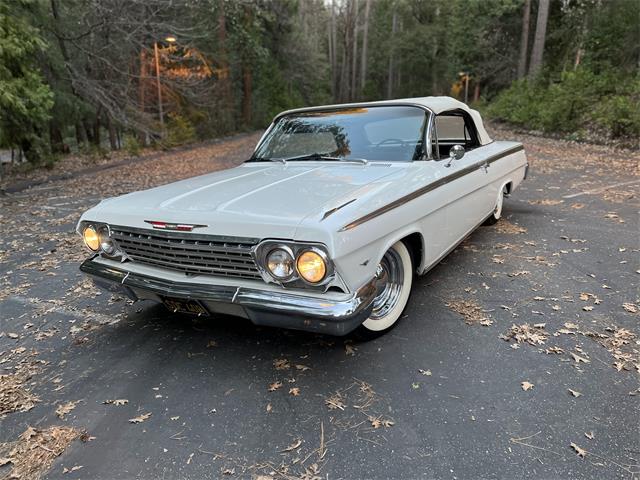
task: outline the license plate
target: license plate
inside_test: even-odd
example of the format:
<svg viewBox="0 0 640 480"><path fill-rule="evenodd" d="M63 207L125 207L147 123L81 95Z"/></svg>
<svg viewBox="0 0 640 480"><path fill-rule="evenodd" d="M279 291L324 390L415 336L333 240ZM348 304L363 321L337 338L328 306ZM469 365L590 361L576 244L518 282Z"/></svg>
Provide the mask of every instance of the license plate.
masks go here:
<svg viewBox="0 0 640 480"><path fill-rule="evenodd" d="M196 300L182 299L176 298L162 297L163 304L171 311L175 313L187 313L196 315L201 316L207 316L210 314L207 310L200 302Z"/></svg>

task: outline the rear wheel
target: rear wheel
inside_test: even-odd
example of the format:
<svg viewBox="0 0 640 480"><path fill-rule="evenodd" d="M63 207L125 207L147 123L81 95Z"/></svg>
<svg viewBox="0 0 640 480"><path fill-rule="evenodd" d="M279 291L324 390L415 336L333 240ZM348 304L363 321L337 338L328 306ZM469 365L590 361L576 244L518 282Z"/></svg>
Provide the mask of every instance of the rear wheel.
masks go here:
<svg viewBox="0 0 640 480"><path fill-rule="evenodd" d="M407 304L411 289L413 277L413 270L410 252L402 241L398 241L386 252L377 268L376 275L378 279L377 284L378 293L374 301L373 309L370 316L361 326L361 331L370 336L377 336L385 333L397 324L399 319Z"/></svg>
<svg viewBox="0 0 640 480"><path fill-rule="evenodd" d="M502 211L503 207L504 197L507 192L507 188L508 187L504 186L499 193L496 201L496 205L492 214L485 222L486 225L493 225L497 223L500 219L502 215Z"/></svg>

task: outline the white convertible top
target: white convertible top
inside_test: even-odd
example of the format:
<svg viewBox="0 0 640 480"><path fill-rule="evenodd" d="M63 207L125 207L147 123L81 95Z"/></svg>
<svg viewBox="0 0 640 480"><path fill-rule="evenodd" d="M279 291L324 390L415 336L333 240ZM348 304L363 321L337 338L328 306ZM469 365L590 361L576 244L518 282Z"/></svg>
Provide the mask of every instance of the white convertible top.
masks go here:
<svg viewBox="0 0 640 480"><path fill-rule="evenodd" d="M277 115L276 119L286 114L308 111L329 109L351 107L361 107L390 104L410 104L419 105L427 108L437 115L447 111L456 110L462 110L469 113L475 123L479 138L480 145L484 145L493 142L485 129L479 112L470 108L466 104L448 96L428 96L426 97L419 97L367 102L341 104L327 105L314 107L294 109L283 112Z"/></svg>

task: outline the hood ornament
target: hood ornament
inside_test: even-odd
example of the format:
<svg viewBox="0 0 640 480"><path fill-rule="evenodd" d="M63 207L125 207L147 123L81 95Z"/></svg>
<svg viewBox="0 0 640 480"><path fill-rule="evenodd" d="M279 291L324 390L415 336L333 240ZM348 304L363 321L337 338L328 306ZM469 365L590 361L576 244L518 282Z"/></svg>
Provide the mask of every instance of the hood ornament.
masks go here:
<svg viewBox="0 0 640 480"><path fill-rule="evenodd" d="M145 222L151 225L155 229L164 230L181 231L185 231L189 232L197 228L202 228L207 227L207 225L199 224L188 224L174 223L159 221L155 221L145 220Z"/></svg>

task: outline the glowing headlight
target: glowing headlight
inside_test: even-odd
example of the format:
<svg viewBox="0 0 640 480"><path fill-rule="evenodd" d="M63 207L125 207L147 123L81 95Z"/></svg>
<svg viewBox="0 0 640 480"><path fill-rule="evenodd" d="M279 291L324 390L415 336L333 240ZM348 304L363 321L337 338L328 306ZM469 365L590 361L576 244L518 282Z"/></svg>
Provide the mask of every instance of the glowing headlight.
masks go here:
<svg viewBox="0 0 640 480"><path fill-rule="evenodd" d="M281 280L291 277L294 272L294 259L290 252L281 248L276 248L267 255L267 268L274 277Z"/></svg>
<svg viewBox="0 0 640 480"><path fill-rule="evenodd" d="M98 233L100 248L106 255L112 255L115 253L116 249L115 245L113 241L109 235L109 229L107 226L103 226L98 229Z"/></svg>
<svg viewBox="0 0 640 480"><path fill-rule="evenodd" d="M83 230L83 237L85 244L91 251L96 252L99 250L101 242L97 231L94 226L90 225Z"/></svg>
<svg viewBox="0 0 640 480"><path fill-rule="evenodd" d="M326 262L322 255L315 251L311 250L307 250L298 256L296 264L299 275L305 280L310 283L317 283L322 281L325 277L327 270Z"/></svg>

